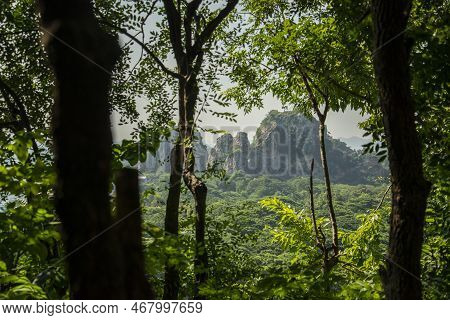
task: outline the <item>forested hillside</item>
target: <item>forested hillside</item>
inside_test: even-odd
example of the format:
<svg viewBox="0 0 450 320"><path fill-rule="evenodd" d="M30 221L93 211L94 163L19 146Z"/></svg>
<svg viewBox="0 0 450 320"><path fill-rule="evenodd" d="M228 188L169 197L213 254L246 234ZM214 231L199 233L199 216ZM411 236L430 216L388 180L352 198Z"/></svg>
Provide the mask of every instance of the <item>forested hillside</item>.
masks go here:
<svg viewBox="0 0 450 320"><path fill-rule="evenodd" d="M7 0L0 2L0 299L165 299L450 299L449 249L450 185L449 33L450 2L446 0L107 0ZM362 150L353 150L328 131L336 113L342 114L342 125L362 129ZM239 119L255 115L267 110L251 142ZM202 140L205 135L216 136L217 142L209 149ZM362 116L360 123L350 123L349 110ZM268 98L280 105L280 111L271 111ZM230 133L225 129L231 125L240 129Z"/></svg>

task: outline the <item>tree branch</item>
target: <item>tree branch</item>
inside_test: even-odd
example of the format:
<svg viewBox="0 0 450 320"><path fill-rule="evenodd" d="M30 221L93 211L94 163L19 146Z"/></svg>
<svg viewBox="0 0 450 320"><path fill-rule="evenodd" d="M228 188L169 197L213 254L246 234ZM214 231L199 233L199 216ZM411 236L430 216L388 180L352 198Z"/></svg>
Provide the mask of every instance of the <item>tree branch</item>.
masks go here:
<svg viewBox="0 0 450 320"><path fill-rule="evenodd" d="M187 51L188 56L192 56L192 25L192 21L199 7L202 2L202 0L195 0L187 4L186 14L184 19L185 37L185 44Z"/></svg>
<svg viewBox="0 0 450 320"><path fill-rule="evenodd" d="M173 0L163 0L164 5L168 21L170 34L170 38L174 52L175 58L177 62L178 66L182 65L183 61L184 54L182 40L182 36L181 27L182 23L180 14L174 4Z"/></svg>
<svg viewBox="0 0 450 320"><path fill-rule="evenodd" d="M175 78L180 79L182 78L181 75L171 70L167 67L165 65L153 52L148 46L135 36L129 33L126 29L119 27L118 27L103 19L100 22L116 30L125 35L141 46L144 51L149 55L162 70L169 75Z"/></svg>
<svg viewBox="0 0 450 320"><path fill-rule="evenodd" d="M386 190L383 196L375 210L379 210L381 207L384 201L384 200L392 186L392 184L390 184Z"/></svg>
<svg viewBox="0 0 450 320"><path fill-rule="evenodd" d="M188 80L190 80L190 78L194 78L196 79L201 69L203 63L204 57L204 52L202 51L200 51L198 55L194 66L191 74L189 75Z"/></svg>
<svg viewBox="0 0 450 320"><path fill-rule="evenodd" d="M213 33L224 19L226 18L237 5L239 0L228 0L226 5L218 14L215 18L214 18L206 25L205 29L201 32L194 45L194 52L200 50L203 46L210 38Z"/></svg>
<svg viewBox="0 0 450 320"><path fill-rule="evenodd" d="M8 94L12 98L17 109L17 114L13 107L11 104L10 108L13 115L19 115L20 119L20 124L24 130L30 133L33 131L31 126L27 112L25 106L15 91L0 77L0 86L2 93L7 101L11 102L7 96ZM32 137L32 146L35 156L39 158L39 150L35 139Z"/></svg>
<svg viewBox="0 0 450 320"><path fill-rule="evenodd" d="M314 110L320 118L322 115L322 114L319 108L318 102L311 87L309 83L309 79L306 74L300 67L299 70L301 76L307 92L311 102Z"/></svg>
<svg viewBox="0 0 450 320"><path fill-rule="evenodd" d="M305 66L302 66L309 71L319 75L325 76L326 80L332 84L339 89L346 92L347 93L367 102L371 102L369 98L351 90L347 88L335 79L328 75L325 75L319 71L309 67Z"/></svg>

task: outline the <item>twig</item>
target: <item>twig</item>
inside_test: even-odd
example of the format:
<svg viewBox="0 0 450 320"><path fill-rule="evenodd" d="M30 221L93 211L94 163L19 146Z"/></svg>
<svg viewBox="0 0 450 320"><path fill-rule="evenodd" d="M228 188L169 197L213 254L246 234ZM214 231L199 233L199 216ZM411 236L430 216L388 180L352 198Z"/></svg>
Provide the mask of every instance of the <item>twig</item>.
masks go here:
<svg viewBox="0 0 450 320"><path fill-rule="evenodd" d="M392 184L390 184L386 190L381 200L375 210L379 210L381 207L384 201L384 200L392 186Z"/></svg>

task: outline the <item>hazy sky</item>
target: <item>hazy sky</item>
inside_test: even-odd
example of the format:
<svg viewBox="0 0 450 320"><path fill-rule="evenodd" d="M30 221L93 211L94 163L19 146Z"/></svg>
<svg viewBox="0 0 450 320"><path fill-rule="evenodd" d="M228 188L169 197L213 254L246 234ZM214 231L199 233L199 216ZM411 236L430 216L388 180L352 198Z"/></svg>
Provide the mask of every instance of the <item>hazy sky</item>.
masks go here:
<svg viewBox="0 0 450 320"><path fill-rule="evenodd" d="M266 115L272 110L277 110L282 111L281 105L279 101L271 96L267 96L264 100L264 108L260 109L254 109L251 113L247 114L235 107L225 110L237 114L237 123L235 123L218 118L209 113L203 114L200 118L204 127L208 127L217 130L225 130L234 135L239 131L243 131L248 133L251 142L257 128ZM364 118L356 111L349 110L345 112L332 112L328 115L327 122L328 131L335 138L362 137L363 131L359 129L358 124ZM131 126L117 126L118 120L117 114L112 116L114 141L120 141L121 139L128 138L132 128ZM210 134L205 134L205 141L209 146L214 145L217 137Z"/></svg>
<svg viewBox="0 0 450 320"><path fill-rule="evenodd" d="M232 112L237 114L237 123L235 123L218 118L209 113L201 115L200 118L204 127L211 127L217 130L226 130L233 134L239 131L244 131L248 133L251 142L256 130L256 129L267 114L272 110L277 110L282 111L281 105L279 101L271 96L267 96L264 100L264 108L253 110L251 113L247 114L235 107L226 110L213 108L217 111L222 111ZM358 124L363 118L358 112L349 110L350 111L335 113L333 112L328 115L327 122L328 130L333 137L336 138L362 137L363 131L358 128ZM114 113L112 119L114 140L118 142L123 139L128 138L132 128L131 126L117 126L119 116ZM134 63L139 56L141 48L137 46L132 46L132 63ZM205 134L205 142L209 145L214 145L217 135ZM222 79L222 84L224 89L228 88L233 85L228 79ZM157 20L153 19L147 26L150 30L154 29L154 25ZM166 61L169 68L175 68L174 61ZM124 43L129 40L125 37L120 37L120 41ZM143 108L138 105L138 110L142 110ZM142 115L142 119L147 118Z"/></svg>

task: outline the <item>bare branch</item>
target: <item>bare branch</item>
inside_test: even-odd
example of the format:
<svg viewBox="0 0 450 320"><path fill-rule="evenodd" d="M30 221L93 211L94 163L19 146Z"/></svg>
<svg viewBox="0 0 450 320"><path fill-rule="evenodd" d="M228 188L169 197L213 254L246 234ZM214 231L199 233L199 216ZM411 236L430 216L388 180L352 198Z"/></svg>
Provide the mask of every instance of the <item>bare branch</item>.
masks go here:
<svg viewBox="0 0 450 320"><path fill-rule="evenodd" d="M319 105L315 95L309 83L309 79L305 72L300 68L299 67L299 71L301 76L307 92L311 102L312 106L314 110L320 118L322 115L322 114L319 108Z"/></svg>
<svg viewBox="0 0 450 320"><path fill-rule="evenodd" d="M20 124L24 130L30 133L32 132L32 128L30 122L25 106L16 92L0 77L0 88L4 97L8 101L10 105L10 109L13 114L13 116L18 115L20 118ZM34 138L32 138L32 147L36 157L39 157L39 150L36 142ZM11 104L11 100L9 99L8 95L13 99L16 110L14 110L14 106Z"/></svg>
<svg viewBox="0 0 450 320"><path fill-rule="evenodd" d="M392 186L392 184L390 184L386 190L383 196L375 210L379 210L381 207L384 201L384 200Z"/></svg>
<svg viewBox="0 0 450 320"><path fill-rule="evenodd" d="M169 75L175 78L180 79L182 78L181 75L171 70L167 67L165 65L148 46L135 36L129 33L126 29L118 27L105 20L101 20L100 22L116 30L125 35L141 46L144 51L150 56L163 71Z"/></svg>
<svg viewBox="0 0 450 320"><path fill-rule="evenodd" d="M192 21L196 14L196 12L202 2L202 0L195 0L187 4L186 14L184 19L185 39L185 44L187 51L188 56L192 56L193 55L192 50Z"/></svg>

